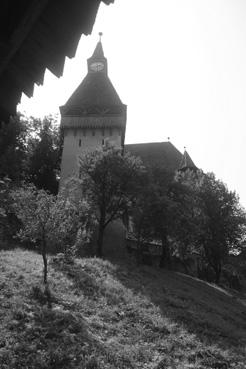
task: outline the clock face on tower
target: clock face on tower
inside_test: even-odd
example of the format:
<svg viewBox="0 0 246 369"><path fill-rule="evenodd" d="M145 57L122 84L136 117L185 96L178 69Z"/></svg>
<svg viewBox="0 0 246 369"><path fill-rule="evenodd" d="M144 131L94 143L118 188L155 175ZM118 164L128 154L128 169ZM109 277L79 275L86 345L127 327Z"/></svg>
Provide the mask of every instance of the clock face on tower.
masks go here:
<svg viewBox="0 0 246 369"><path fill-rule="evenodd" d="M104 63L102 62L92 62L94 63L90 64L90 70L94 72L98 72L103 70L104 68Z"/></svg>

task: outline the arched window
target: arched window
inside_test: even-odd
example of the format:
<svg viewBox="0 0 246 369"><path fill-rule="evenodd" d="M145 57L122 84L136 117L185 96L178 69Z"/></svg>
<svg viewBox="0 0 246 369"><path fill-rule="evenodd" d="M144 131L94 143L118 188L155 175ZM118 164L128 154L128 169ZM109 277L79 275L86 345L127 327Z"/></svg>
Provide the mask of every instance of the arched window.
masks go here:
<svg viewBox="0 0 246 369"><path fill-rule="evenodd" d="M79 139L79 147L81 147L81 139Z"/></svg>

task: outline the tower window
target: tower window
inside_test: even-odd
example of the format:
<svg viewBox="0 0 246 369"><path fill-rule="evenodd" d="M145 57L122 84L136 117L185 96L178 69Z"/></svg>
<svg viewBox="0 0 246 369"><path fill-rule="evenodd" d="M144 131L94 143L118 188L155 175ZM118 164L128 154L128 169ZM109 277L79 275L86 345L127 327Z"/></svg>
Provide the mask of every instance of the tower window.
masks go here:
<svg viewBox="0 0 246 369"><path fill-rule="evenodd" d="M79 139L79 147L81 147L81 139Z"/></svg>
<svg viewBox="0 0 246 369"><path fill-rule="evenodd" d="M109 131L109 135L112 136L112 128L110 128Z"/></svg>
<svg viewBox="0 0 246 369"><path fill-rule="evenodd" d="M104 143L104 139L102 139L102 145L104 145L105 141Z"/></svg>

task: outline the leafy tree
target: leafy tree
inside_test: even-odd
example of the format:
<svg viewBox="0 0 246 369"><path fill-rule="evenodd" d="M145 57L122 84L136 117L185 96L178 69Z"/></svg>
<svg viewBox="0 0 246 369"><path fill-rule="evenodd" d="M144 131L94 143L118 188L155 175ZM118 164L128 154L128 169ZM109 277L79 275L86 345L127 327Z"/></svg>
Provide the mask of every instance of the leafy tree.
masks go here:
<svg viewBox="0 0 246 369"><path fill-rule="evenodd" d="M37 190L32 184L24 188L20 188L11 193L15 203L14 205L15 211L22 224L19 236L22 240L28 240L35 243L40 249L42 255L44 268L43 273L43 280L45 285L47 285L48 266L47 261L47 251L48 245L58 241L65 255L68 256L72 246L73 246L80 229L80 236L85 237L86 232L89 230L91 223L89 222L90 218L90 210L85 202L79 201L75 203L68 198L64 198L61 196L56 197L43 190Z"/></svg>
<svg viewBox="0 0 246 369"><path fill-rule="evenodd" d="M54 117L48 116L50 117L45 117L43 121L32 118L29 119L29 130L30 130L28 142L28 151L27 174L27 180L33 183L37 188L46 190L53 194L57 194L58 189L60 162L62 149L62 135Z"/></svg>
<svg viewBox="0 0 246 369"><path fill-rule="evenodd" d="M12 242L14 239L14 234L18 231L20 224L13 210L13 201L11 193L16 184L7 177L0 180L0 240L5 241Z"/></svg>
<svg viewBox="0 0 246 369"><path fill-rule="evenodd" d="M178 194L181 192L181 186L173 181L173 174L162 168L154 168L145 181L145 183L139 191L132 215L135 230L135 234L137 239L138 249L141 250L141 246L145 243L151 241L160 241L162 248L160 263L160 267L166 266L170 266L171 259L170 240L174 235L175 225L181 204Z"/></svg>
<svg viewBox="0 0 246 369"><path fill-rule="evenodd" d="M93 211L87 202L83 199L78 201L75 197L62 196L62 194L57 197L57 199L52 209L52 218L53 224L52 239L53 243L58 241L66 260L68 261L74 258L78 250L79 245L85 245L89 243L95 227L95 219Z"/></svg>
<svg viewBox="0 0 246 369"><path fill-rule="evenodd" d="M155 234L153 226L150 217L152 213L153 209L153 194L152 183L150 180L150 176L147 172L143 176L143 180L136 197L131 207L128 211L126 221L128 227L128 231L129 235L133 237L136 241L137 245L137 254L139 261L143 259L143 249L146 244L155 240Z"/></svg>
<svg viewBox="0 0 246 369"><path fill-rule="evenodd" d="M14 182L18 182L24 179L25 171L26 145L26 138L28 129L25 121L23 121L19 115L15 117L10 119L8 123L0 122L0 178L8 177L10 179Z"/></svg>
<svg viewBox="0 0 246 369"><path fill-rule="evenodd" d="M21 220L22 226L18 236L23 240L28 240L40 246L40 250L42 255L44 268L43 271L43 278L44 284L47 284L47 275L48 271L47 266L47 245L50 240L54 225L52 221L53 213L53 209L55 202L55 197L42 190L37 190L34 186L30 185L25 188L20 188L13 192L12 196L15 202L14 206L17 217Z"/></svg>
<svg viewBox="0 0 246 369"><path fill-rule="evenodd" d="M213 173L205 174L199 171L196 176L184 175L182 180L193 189L195 195L198 200L198 210L196 214L196 219L198 230L196 234L197 238L197 245L200 245L199 250L201 256L213 269L215 273L215 283L219 282L223 262L230 253L238 249L245 237L246 223L245 213L239 203L239 199L235 192L229 191L223 182L216 179Z"/></svg>
<svg viewBox="0 0 246 369"><path fill-rule="evenodd" d="M172 237L173 245L173 252L179 259L181 261L187 272L189 272L187 264L187 261L194 256L198 256L201 252L200 238L202 225L204 222L204 215L201 206L201 202L195 185L191 186L191 182L198 185L198 171L194 172L193 170L187 170L184 172L178 172L175 177L176 187L175 200L179 203L173 226L173 233Z"/></svg>
<svg viewBox="0 0 246 369"><path fill-rule="evenodd" d="M7 177L11 179L14 184L19 183L23 180L34 183L38 188L47 190L55 195L58 190L58 186L59 174L63 140L63 135L59 128L55 117L50 116L46 117L42 120L31 117L30 118L19 115L10 119L9 123L6 124L2 122L0 125L0 179Z"/></svg>
<svg viewBox="0 0 246 369"><path fill-rule="evenodd" d="M152 202L152 211L150 214L150 220L152 225L154 229L155 235L157 239L161 240L162 250L160 262L160 268L165 266L169 267L171 263L170 239L174 232L174 226L178 212L179 206L179 202L175 200L175 195L177 184L173 180L173 174L163 169L158 169L152 174L153 188L153 192L154 196Z"/></svg>
<svg viewBox="0 0 246 369"><path fill-rule="evenodd" d="M106 148L103 150L97 150L87 154L80 158L80 174L83 194L89 201L95 209L98 226L97 254L100 258L103 253L103 244L104 232L107 226L114 220L120 218L133 201L136 196L138 184L144 171L144 168L140 160L128 154L122 154L122 151L114 148Z"/></svg>

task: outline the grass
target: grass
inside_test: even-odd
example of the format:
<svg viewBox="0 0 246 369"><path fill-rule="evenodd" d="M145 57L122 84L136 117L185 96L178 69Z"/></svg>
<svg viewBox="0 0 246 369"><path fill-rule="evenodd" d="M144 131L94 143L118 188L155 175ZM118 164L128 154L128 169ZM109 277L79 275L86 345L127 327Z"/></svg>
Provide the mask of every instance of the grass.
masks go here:
<svg viewBox="0 0 246 369"><path fill-rule="evenodd" d="M42 271L42 259L37 253L19 250L0 251L0 369L20 368L31 369L107 369L124 368L172 369L197 368L201 369L246 368L246 308L243 296L239 298L231 292L181 274L159 270L144 266L137 267L133 262L106 261L94 258L77 260L74 264L65 265L60 259L49 264L49 277L52 296L52 309L48 309L41 281Z"/></svg>

